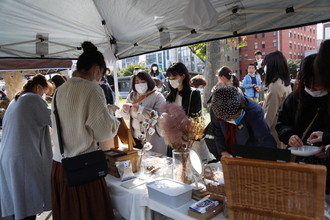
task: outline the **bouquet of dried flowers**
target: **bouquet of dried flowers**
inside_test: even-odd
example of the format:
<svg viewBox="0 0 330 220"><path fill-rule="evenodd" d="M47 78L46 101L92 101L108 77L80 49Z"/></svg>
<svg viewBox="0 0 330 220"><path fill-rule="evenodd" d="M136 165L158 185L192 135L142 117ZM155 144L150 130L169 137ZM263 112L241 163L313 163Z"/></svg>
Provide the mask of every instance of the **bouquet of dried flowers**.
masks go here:
<svg viewBox="0 0 330 220"><path fill-rule="evenodd" d="M167 102L160 107L160 111L163 112L159 120L159 124L162 135L166 143L172 147L172 148L178 152L184 152L189 151L195 141L202 138L204 134L204 129L206 126L205 121L203 117L198 117L190 118L185 114L184 109L180 106L174 103L169 103Z"/></svg>
<svg viewBox="0 0 330 220"><path fill-rule="evenodd" d="M162 135L166 143L175 151L173 154L173 178L178 181L188 184L192 181L189 166L190 168L189 152L193 145L195 141L202 138L204 134L204 130L205 126L204 119L200 117L191 118L187 117L182 107L174 103L165 103L160 107L160 111L163 112L159 120L159 124Z"/></svg>

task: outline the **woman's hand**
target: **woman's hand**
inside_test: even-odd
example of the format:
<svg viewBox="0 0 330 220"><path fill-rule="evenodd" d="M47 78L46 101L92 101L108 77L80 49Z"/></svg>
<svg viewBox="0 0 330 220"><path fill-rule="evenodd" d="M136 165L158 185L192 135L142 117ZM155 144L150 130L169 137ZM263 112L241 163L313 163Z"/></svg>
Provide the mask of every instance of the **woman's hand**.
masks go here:
<svg viewBox="0 0 330 220"><path fill-rule="evenodd" d="M322 142L323 132L319 131L315 131L317 132L313 132L310 136L309 139L309 143L313 144L314 143L318 142Z"/></svg>
<svg viewBox="0 0 330 220"><path fill-rule="evenodd" d="M221 152L221 155L224 156L231 157L232 155L227 152Z"/></svg>
<svg viewBox="0 0 330 220"><path fill-rule="evenodd" d="M303 146L303 142L302 141L298 136L299 135L292 135L289 139L288 145L289 144L291 146L299 147Z"/></svg>
<svg viewBox="0 0 330 220"><path fill-rule="evenodd" d="M123 104L122 108L124 112L128 112L130 108L132 105L131 103L127 103Z"/></svg>
<svg viewBox="0 0 330 220"><path fill-rule="evenodd" d="M110 109L114 112L119 109L120 109L118 106L109 104L107 105L108 109Z"/></svg>
<svg viewBox="0 0 330 220"><path fill-rule="evenodd" d="M326 152L324 151L322 151L314 156L321 158L326 158ZM319 149L326 149L326 146L324 145L322 146L320 146Z"/></svg>
<svg viewBox="0 0 330 220"><path fill-rule="evenodd" d="M137 104L133 104L132 107L133 112L137 112L139 109L139 105Z"/></svg>

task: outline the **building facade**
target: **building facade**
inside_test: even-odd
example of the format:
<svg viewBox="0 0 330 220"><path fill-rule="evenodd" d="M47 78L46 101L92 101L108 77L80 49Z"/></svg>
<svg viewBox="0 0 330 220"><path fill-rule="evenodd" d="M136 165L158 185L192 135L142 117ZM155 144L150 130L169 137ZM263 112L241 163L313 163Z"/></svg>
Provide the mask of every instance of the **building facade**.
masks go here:
<svg viewBox="0 0 330 220"><path fill-rule="evenodd" d="M316 50L318 45L317 38L317 30L316 25L310 25L308 26L300 27L296 28L270 32L262 33L255 34L247 36L247 43L245 47L240 48L239 52L240 68L240 79L243 79L247 72L247 68L249 63L253 63L255 60L254 53L256 50L260 50L264 56L269 53L273 51L277 50L281 51L286 58L295 60L297 59L301 59L304 57L305 51L312 50Z"/></svg>

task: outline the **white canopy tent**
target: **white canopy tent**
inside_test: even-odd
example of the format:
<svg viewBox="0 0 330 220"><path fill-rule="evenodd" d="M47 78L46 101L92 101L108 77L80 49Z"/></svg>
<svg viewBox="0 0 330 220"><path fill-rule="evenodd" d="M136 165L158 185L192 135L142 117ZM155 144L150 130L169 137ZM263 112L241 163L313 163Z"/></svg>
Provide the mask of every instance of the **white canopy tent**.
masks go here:
<svg viewBox="0 0 330 220"><path fill-rule="evenodd" d="M109 66L114 64L116 60L147 53L202 42L282 29L328 21L330 21L330 0L208 0L55 0L0 0L0 72L1 70L1 62L6 62L6 58L30 58L46 60L63 59L76 59L81 53L81 43L85 41L92 41L105 56ZM17 69L18 60L13 61L12 68ZM44 68L37 63L31 69Z"/></svg>
<svg viewBox="0 0 330 220"><path fill-rule="evenodd" d="M19 58L76 59L81 53L81 42L86 41L92 41L106 55L108 62L150 52L218 39L287 28L330 21L330 0L244 0L238 1L230 0L98 0L13 0L0 0L0 57ZM210 27L197 25L200 29L192 29L189 21L205 23L210 19L214 19L216 15L215 26ZM204 5L209 1L213 7L204 9ZM210 18L206 16L214 10L216 14ZM191 5L193 1L198 3L195 7Z"/></svg>

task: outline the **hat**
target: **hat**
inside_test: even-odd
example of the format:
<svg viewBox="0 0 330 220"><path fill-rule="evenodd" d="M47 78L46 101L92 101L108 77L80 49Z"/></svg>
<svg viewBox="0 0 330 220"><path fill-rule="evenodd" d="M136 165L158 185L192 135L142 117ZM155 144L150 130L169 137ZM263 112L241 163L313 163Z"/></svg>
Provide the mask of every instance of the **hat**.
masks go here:
<svg viewBox="0 0 330 220"><path fill-rule="evenodd" d="M255 51L254 55L260 54L261 56L262 54L260 50L256 50L258 51Z"/></svg>
<svg viewBox="0 0 330 220"><path fill-rule="evenodd" d="M212 103L211 101L212 106L211 106L215 116L218 120L225 120L232 117L234 115L238 112L241 105L241 96L236 88L232 86L221 86L215 90L212 96Z"/></svg>

